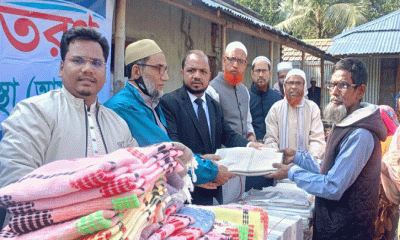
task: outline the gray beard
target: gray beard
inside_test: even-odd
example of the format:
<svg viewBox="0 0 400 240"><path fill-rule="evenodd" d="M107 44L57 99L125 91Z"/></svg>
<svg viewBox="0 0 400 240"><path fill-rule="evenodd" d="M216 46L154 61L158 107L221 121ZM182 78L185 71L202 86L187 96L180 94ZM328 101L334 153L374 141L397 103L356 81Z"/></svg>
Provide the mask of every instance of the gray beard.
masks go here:
<svg viewBox="0 0 400 240"><path fill-rule="evenodd" d="M153 100L157 100L162 97L163 93L163 91L157 91L154 83L146 76L144 78L144 83L146 86L147 90L149 94L149 97Z"/></svg>
<svg viewBox="0 0 400 240"><path fill-rule="evenodd" d="M344 104L339 105L333 104L335 103L330 102L325 108L323 112L324 119L329 123L334 124L336 124L340 122L345 118L347 114L347 110Z"/></svg>

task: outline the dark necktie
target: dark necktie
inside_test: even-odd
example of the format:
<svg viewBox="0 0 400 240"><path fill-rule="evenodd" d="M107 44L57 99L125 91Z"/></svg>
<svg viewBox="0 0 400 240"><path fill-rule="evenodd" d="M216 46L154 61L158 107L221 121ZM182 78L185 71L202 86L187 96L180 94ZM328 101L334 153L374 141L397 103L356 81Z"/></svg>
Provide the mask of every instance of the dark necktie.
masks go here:
<svg viewBox="0 0 400 240"><path fill-rule="evenodd" d="M195 101L195 102L198 106L198 114L199 126L203 136L207 136L206 137L205 143L206 153L212 153L211 140L209 132L209 129L207 120L204 109L202 104L203 100L199 98L198 97Z"/></svg>

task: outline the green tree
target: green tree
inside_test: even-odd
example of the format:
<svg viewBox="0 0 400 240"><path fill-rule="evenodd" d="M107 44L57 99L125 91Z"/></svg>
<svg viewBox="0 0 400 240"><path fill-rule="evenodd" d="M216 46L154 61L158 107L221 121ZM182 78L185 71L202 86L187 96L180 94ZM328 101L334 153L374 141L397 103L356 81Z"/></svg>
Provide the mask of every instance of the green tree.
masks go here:
<svg viewBox="0 0 400 240"><path fill-rule="evenodd" d="M284 20L280 18L279 9L279 5L281 1L282 0L237 0L235 1L239 3L246 6L252 10L262 15L263 17L263 21L268 24L271 25L275 25Z"/></svg>
<svg viewBox="0 0 400 240"><path fill-rule="evenodd" d="M390 13L399 9L400 9L400 1L398 0L369 0L370 6L369 10L367 13L367 17L369 21L379 18Z"/></svg>
<svg viewBox="0 0 400 240"><path fill-rule="evenodd" d="M304 38L329 38L334 36L341 32L355 27L366 22L367 22L366 13L369 3L364 0L284 0L283 1L280 6L280 10L281 18L285 19L285 20L276 25L277 28L287 32L297 37Z"/></svg>

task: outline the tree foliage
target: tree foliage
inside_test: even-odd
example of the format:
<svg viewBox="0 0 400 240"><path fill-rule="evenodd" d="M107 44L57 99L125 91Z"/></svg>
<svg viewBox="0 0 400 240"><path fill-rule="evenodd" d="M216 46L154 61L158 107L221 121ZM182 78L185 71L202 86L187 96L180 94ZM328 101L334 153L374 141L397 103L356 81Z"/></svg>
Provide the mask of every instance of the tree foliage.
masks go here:
<svg viewBox="0 0 400 240"><path fill-rule="evenodd" d="M301 39L312 38L331 38L345 31L367 22L383 16L400 8L400 0L236 0L240 3L261 14L265 22Z"/></svg>
<svg viewBox="0 0 400 240"><path fill-rule="evenodd" d="M263 21L268 24L271 25L275 25L284 20L280 18L279 7L281 0L236 0L236 2L237 2L244 5L248 7L254 11L257 12L263 16Z"/></svg>

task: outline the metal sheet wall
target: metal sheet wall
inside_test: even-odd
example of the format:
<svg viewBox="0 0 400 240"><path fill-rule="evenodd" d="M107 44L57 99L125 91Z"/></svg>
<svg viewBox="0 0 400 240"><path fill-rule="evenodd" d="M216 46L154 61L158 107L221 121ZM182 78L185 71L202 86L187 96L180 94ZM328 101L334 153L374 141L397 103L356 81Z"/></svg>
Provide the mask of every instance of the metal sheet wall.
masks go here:
<svg viewBox="0 0 400 240"><path fill-rule="evenodd" d="M381 58L364 58L360 61L363 61L366 66L368 74L367 90L364 97L362 101L371 103L378 104L379 99L381 71ZM317 86L321 86L321 79L320 64L315 62L310 62L305 64L304 71L306 75L309 87L310 87L310 83L311 77L316 77L317 82ZM332 69L334 64L330 62L325 62L324 77L325 82L331 80ZM326 88L322 89L324 97L321 100L321 107L323 108L330 102L329 92ZM301 67L299 63L295 62L294 65L297 68Z"/></svg>

